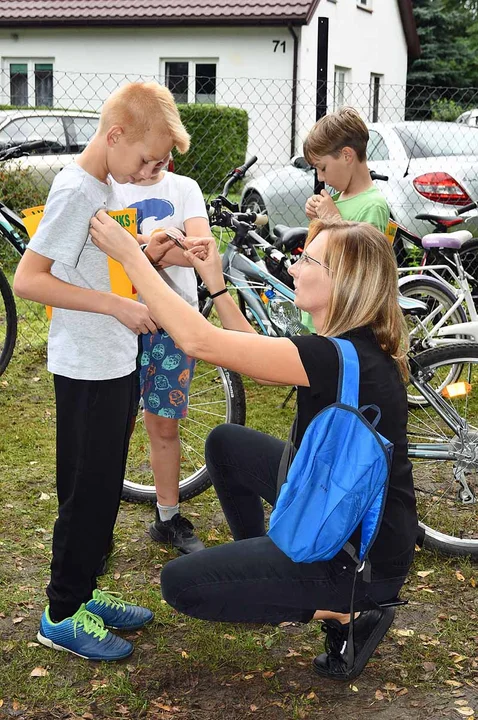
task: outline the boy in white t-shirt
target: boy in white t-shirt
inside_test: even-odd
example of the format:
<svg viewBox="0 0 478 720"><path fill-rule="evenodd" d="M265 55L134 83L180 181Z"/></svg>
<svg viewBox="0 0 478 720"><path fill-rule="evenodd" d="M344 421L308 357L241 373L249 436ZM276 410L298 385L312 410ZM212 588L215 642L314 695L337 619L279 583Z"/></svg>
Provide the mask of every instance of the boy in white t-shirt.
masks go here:
<svg viewBox="0 0 478 720"><path fill-rule="evenodd" d="M195 360L175 346L174 342L165 331L142 335L140 346L140 383L144 406L144 418L151 445L151 461L157 496L156 517L149 530L153 540L171 545L185 555L203 549L204 545L194 533L193 525L179 513L179 483L180 459L179 420L187 416L189 386L194 370ZM210 231L204 199L197 183L190 178L161 170L149 180L114 187L124 207L136 208L138 229L145 241L157 229L178 228L190 236L210 236ZM175 248L165 255L159 271L169 285L194 307L198 307L196 274L179 248Z"/></svg>

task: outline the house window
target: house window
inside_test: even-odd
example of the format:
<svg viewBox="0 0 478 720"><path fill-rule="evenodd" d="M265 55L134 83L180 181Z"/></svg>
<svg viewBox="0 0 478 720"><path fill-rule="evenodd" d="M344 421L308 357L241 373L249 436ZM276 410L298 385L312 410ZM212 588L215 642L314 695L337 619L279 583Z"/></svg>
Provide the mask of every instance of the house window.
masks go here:
<svg viewBox="0 0 478 720"><path fill-rule="evenodd" d="M382 75L374 74L372 73L370 77L370 120L373 122L378 122L379 118L380 108L380 100L381 84L383 77Z"/></svg>
<svg viewBox="0 0 478 720"><path fill-rule="evenodd" d="M372 0L357 0L357 7L371 11L372 11Z"/></svg>
<svg viewBox="0 0 478 720"><path fill-rule="evenodd" d="M9 78L9 103L14 106L40 106L53 107L53 63L26 59L6 59L3 64Z"/></svg>
<svg viewBox="0 0 478 720"><path fill-rule="evenodd" d="M347 87L350 80L350 70L346 68L335 66L334 73L334 110L335 110L347 104Z"/></svg>
<svg viewBox="0 0 478 720"><path fill-rule="evenodd" d="M216 82L217 60L166 60L164 64L164 72L165 84L171 91L177 103L209 103L214 104L216 100Z"/></svg>

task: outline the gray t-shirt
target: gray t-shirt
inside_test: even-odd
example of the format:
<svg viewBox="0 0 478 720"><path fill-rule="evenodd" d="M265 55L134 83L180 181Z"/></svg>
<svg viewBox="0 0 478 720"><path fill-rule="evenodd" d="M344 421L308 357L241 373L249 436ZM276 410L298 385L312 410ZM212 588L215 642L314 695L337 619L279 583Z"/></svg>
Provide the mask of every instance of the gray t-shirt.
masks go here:
<svg viewBox="0 0 478 720"><path fill-rule="evenodd" d="M55 178L48 197L43 217L35 234L29 244L31 250L54 261L51 272L60 279L75 286L107 292L111 291L107 256L93 244L89 235L89 221L99 209L120 209L111 186L98 180L75 163L64 168ZM48 340L48 371L74 379L93 380L105 380L126 376L134 370L137 352L137 335L113 317L103 314L54 308Z"/></svg>

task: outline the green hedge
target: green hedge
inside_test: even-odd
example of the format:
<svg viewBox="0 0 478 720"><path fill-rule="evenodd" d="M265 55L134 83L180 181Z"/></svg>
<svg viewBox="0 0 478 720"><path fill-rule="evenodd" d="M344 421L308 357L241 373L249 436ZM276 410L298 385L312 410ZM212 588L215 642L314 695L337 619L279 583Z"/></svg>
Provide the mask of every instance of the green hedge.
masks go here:
<svg viewBox="0 0 478 720"><path fill-rule="evenodd" d="M248 137L248 116L245 110L206 104L178 105L182 120L191 136L191 148L185 156L175 153L174 159L176 172L196 179L204 193L213 193L221 189L224 178L231 169L244 163L246 157Z"/></svg>

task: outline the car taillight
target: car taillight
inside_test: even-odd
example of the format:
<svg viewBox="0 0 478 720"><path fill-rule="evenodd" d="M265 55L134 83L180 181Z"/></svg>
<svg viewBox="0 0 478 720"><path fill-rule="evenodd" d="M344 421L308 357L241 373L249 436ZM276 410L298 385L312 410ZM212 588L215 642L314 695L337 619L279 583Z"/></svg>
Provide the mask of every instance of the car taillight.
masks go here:
<svg viewBox="0 0 478 720"><path fill-rule="evenodd" d="M170 172L174 172L174 160L172 155L171 154L167 167L167 171Z"/></svg>
<svg viewBox="0 0 478 720"><path fill-rule="evenodd" d="M434 202L445 204L462 206L467 204L472 200L459 183L451 176L447 173L443 172L426 173L417 177L412 181L415 188L421 195Z"/></svg>

